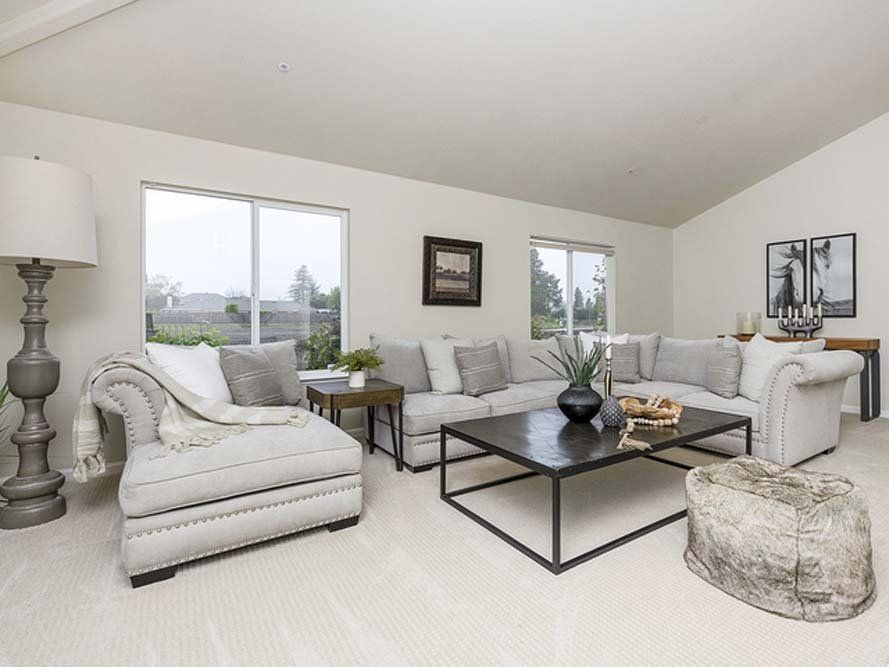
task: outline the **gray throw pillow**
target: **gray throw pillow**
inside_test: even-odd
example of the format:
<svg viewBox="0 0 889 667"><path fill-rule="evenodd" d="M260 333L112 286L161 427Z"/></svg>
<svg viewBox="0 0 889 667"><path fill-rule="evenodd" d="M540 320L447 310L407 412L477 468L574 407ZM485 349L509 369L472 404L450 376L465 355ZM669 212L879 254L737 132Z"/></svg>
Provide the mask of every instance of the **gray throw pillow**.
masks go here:
<svg viewBox="0 0 889 667"><path fill-rule="evenodd" d="M640 343L640 353L639 358L640 374L643 379L650 380L653 378L654 371L658 349L661 337L659 333L652 333L650 334L643 334L629 335L628 342L632 343L636 342Z"/></svg>
<svg viewBox="0 0 889 667"><path fill-rule="evenodd" d="M705 386L709 355L717 339L690 340L667 337L662 337L659 343L654 371L652 380L679 383L701 386Z"/></svg>
<svg viewBox="0 0 889 667"><path fill-rule="evenodd" d="M220 364L235 403L241 406L271 406L294 405L300 402L301 392L296 361L294 341L283 341L255 346L225 346L220 348Z"/></svg>
<svg viewBox="0 0 889 667"><path fill-rule="evenodd" d="M639 342L623 344L612 344L612 359L611 364L613 381L617 382L632 383L637 383L641 382L640 367L640 352L641 346Z"/></svg>
<svg viewBox="0 0 889 667"><path fill-rule="evenodd" d="M432 388L429 377L426 363L419 340L404 339L376 334L370 334L370 345L384 361L382 367L373 372L373 377L395 383L403 386L405 393L413 393L430 392Z"/></svg>
<svg viewBox="0 0 889 667"><path fill-rule="evenodd" d="M710 392L727 399L735 398L738 394L742 365L742 355L740 347L734 338L727 337L716 342L708 357L705 386Z"/></svg>
<svg viewBox="0 0 889 667"><path fill-rule="evenodd" d="M487 345L479 347L461 347L456 345L453 349L456 362L461 378L464 395L477 396L495 391L506 389L507 383L504 375L497 342L493 342Z"/></svg>

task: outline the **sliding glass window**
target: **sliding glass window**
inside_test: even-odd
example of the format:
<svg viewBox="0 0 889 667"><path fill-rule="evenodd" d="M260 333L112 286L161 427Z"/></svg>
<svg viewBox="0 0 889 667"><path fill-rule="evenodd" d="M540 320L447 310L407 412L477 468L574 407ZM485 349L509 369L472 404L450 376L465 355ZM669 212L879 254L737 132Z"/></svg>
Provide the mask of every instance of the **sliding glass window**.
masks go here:
<svg viewBox="0 0 889 667"><path fill-rule="evenodd" d="M145 340L190 346L202 341L214 346L226 344L253 344L295 339L300 369L326 371L340 349L345 346L346 284L347 212L343 210L265 200L154 185L144 185L145 252L144 273Z"/></svg>
<svg viewBox="0 0 889 667"><path fill-rule="evenodd" d="M613 309L611 280L614 252L612 247L534 237L530 241L531 337L537 339L546 338L560 333L591 332L608 331Z"/></svg>

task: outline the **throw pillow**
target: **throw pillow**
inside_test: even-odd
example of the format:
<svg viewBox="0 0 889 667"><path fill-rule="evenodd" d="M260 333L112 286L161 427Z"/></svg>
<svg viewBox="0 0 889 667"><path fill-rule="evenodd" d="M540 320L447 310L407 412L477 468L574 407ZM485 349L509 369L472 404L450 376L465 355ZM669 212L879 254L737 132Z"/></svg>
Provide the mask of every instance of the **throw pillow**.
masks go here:
<svg viewBox="0 0 889 667"><path fill-rule="evenodd" d="M705 386L710 392L727 399L734 399L738 394L742 365L742 355L738 342L733 338L727 337L718 341L710 353L708 360Z"/></svg>
<svg viewBox="0 0 889 667"><path fill-rule="evenodd" d="M422 339L420 343L425 361L431 386L433 392L441 394L457 394L462 393L463 389L459 371L455 360L454 347L474 347L471 339L446 338Z"/></svg>
<svg viewBox="0 0 889 667"><path fill-rule="evenodd" d="M370 347L375 350L384 362L381 368L373 371L372 376L381 379L398 384L403 385L405 393L415 393L428 392L432 390L425 359L419 340L402 339L378 334L370 334Z"/></svg>
<svg viewBox="0 0 889 667"><path fill-rule="evenodd" d="M640 342L640 356L639 360L640 374L643 379L651 380L653 377L657 354L661 337L659 333L650 333L652 334L633 335L629 335L628 342Z"/></svg>
<svg viewBox="0 0 889 667"><path fill-rule="evenodd" d="M454 354L456 363L459 370L464 395L477 396L495 391L506 389L507 385L503 371L497 341L481 347L454 347Z"/></svg>
<svg viewBox="0 0 889 667"><path fill-rule="evenodd" d="M474 340L475 346L479 347L487 345L496 341L499 356L500 358L505 380L508 384L512 382L511 371L510 372L508 349L506 339L502 334L498 336Z"/></svg>
<svg viewBox="0 0 889 667"><path fill-rule="evenodd" d="M279 377L266 354L256 349L238 350L229 350L221 349L220 354L220 362L235 403L240 406L271 406L284 404Z"/></svg>
<svg viewBox="0 0 889 667"><path fill-rule="evenodd" d="M690 340L667 337L662 337L659 343L653 375L655 381L671 382L701 386L705 386L708 361L711 350L717 339Z"/></svg>
<svg viewBox="0 0 889 667"><path fill-rule="evenodd" d="M788 356L801 353L802 347L802 342L792 343L782 343L769 341L760 334L756 334L749 342L743 352L743 360L739 388L739 394L758 403L773 366Z"/></svg>
<svg viewBox="0 0 889 667"><path fill-rule="evenodd" d="M222 370L236 404L243 406L268 406L295 405L300 402L302 395L295 352L295 341L291 340L250 346L246 345L220 347L220 359Z"/></svg>
<svg viewBox="0 0 889 667"><path fill-rule="evenodd" d="M536 356L552 362L552 365L556 365L556 361L549 356L548 352L552 351L555 355L560 355L560 349L556 338L552 337L544 340L535 340L507 338L507 343L512 379L514 383L519 383L537 380L557 380L561 379L558 374L532 357Z"/></svg>
<svg viewBox="0 0 889 667"><path fill-rule="evenodd" d="M169 375L186 389L199 396L229 403L234 401L221 369L218 351L202 342L196 347L179 346L154 343L146 343L146 350L150 361Z"/></svg>
<svg viewBox="0 0 889 667"><path fill-rule="evenodd" d="M641 382L640 367L640 352L641 346L639 342L619 344L612 343L612 358L611 362L612 374L613 382L636 383ZM601 367L604 369L604 362Z"/></svg>

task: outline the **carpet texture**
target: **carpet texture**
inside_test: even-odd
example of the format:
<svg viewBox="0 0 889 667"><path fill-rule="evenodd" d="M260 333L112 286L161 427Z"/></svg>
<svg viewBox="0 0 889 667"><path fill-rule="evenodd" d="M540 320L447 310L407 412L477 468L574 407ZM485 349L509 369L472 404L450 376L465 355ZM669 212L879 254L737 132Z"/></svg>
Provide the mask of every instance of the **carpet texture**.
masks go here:
<svg viewBox="0 0 889 667"><path fill-rule="evenodd" d="M686 521L680 521L556 577L438 499L438 472L396 474L391 457L365 454L365 511L358 526L340 532L314 531L182 566L174 579L132 591L119 562L120 517L115 476L62 488L69 501L69 515L45 526L0 534L0 665L148 664L379 665L483 665L678 664L887 665L889 658L889 595L879 596L872 608L855 618L830 624L812 624L777 617L734 599L693 575L685 565ZM684 471L654 462L637 461L575 478L563 486L564 558L684 507ZM854 481L869 497L877 587L889 582L889 421L862 423L844 415L842 442L835 454L805 463L805 468L842 474ZM534 478L461 498L475 509L548 555L549 497L544 479ZM450 465L452 485L461 485L514 472L513 466L489 457ZM711 457L678 451L674 457L707 464Z"/></svg>

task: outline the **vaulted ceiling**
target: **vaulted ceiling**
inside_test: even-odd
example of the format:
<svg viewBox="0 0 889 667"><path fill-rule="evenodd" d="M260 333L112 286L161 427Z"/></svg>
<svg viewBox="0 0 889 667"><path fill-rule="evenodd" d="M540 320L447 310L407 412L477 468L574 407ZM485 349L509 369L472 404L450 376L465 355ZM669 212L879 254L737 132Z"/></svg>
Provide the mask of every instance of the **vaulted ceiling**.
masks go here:
<svg viewBox="0 0 889 667"><path fill-rule="evenodd" d="M889 110L889 3L884 0L573 0L258 0L138 0L132 3L90 0L4 0L0 23L0 51L30 12L46 11L46 5L87 5L113 11L0 57L0 99L373 170L490 193L673 227ZM288 73L277 71L281 61L291 65Z"/></svg>

